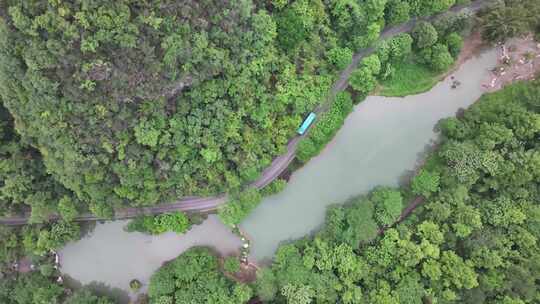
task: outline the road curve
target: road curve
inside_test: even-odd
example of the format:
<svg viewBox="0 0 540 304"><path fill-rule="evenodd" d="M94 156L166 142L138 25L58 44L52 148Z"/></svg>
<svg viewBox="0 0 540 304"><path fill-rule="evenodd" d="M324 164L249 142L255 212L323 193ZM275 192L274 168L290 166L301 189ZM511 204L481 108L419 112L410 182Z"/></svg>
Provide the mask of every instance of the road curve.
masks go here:
<svg viewBox="0 0 540 304"><path fill-rule="evenodd" d="M214 210L227 201L225 193L217 196L204 198L198 197L189 197L183 198L172 203L164 204L148 207L142 207L136 208L132 207L115 210L115 216L111 219L126 219L133 218L139 215L148 214L157 214L174 211L197 211L201 212ZM277 178L289 165L295 157L297 146L302 136L296 136L288 142L286 153L275 158L269 167L262 172L260 178L248 186L250 187L262 188ZM335 96L339 92L343 90L347 87L349 78L351 74L363 58L373 53L375 49L373 47L360 50L354 54L352 62L341 73L339 78L334 84L326 101L315 112L319 113L325 111L329 103ZM418 19L413 19L403 24L386 29L381 33L378 41L380 41L402 33L411 31ZM459 12L467 9L474 13L493 0L478 0L468 5L456 6L450 10L454 12ZM14 226L27 224L29 218L29 214L24 215L0 218L0 224ZM73 220L75 221L82 222L86 221L111 220L98 217L90 213L84 213ZM432 20L438 18L440 15L423 18L420 20ZM50 220L58 219L59 215L51 215Z"/></svg>

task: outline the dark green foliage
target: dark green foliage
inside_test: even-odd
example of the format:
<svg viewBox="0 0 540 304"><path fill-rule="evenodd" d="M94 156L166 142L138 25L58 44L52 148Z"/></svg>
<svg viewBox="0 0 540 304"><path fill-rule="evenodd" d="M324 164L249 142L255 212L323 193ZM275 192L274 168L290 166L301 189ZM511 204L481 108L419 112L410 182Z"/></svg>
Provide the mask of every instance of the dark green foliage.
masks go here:
<svg viewBox="0 0 540 304"><path fill-rule="evenodd" d="M463 39L460 35L455 32L453 32L446 37L446 43L448 47L448 49L453 58L457 58L464 44Z"/></svg>
<svg viewBox="0 0 540 304"><path fill-rule="evenodd" d="M482 25L483 35L486 40L495 43L501 42L509 38L517 36L533 30L538 30L540 25L540 3L535 0L524 0L522 1L498 1L492 9L487 10L480 16Z"/></svg>
<svg viewBox="0 0 540 304"><path fill-rule="evenodd" d="M442 144L430 157L426 165L412 181L412 189L403 189L404 193L415 192L429 197L409 218L387 230L378 239L376 220L383 225L391 225L399 215L401 200L400 192L389 188L378 188L369 197L356 199L343 206L334 207L329 210L323 230L311 237L280 246L271 266L261 271L255 284L258 295L268 303L285 303L294 299L295 303L519 303L536 303L540 300L538 292L540 272L539 256L540 190L540 82L514 84L497 93L485 95L459 118L447 119L441 122ZM371 237L361 237L368 231L372 231Z"/></svg>
<svg viewBox="0 0 540 304"><path fill-rule="evenodd" d="M319 117L316 123L311 129L306 137L299 143L297 151L297 157L301 162L306 162L311 158L317 155L332 138L343 124L346 117L352 111L353 103L350 94L346 92L339 92L336 97L335 100L331 105L330 109Z"/></svg>
<svg viewBox="0 0 540 304"><path fill-rule="evenodd" d="M353 55L353 52L348 48L341 48L337 47L330 50L329 50L328 54L328 58L332 64L334 64L337 68L341 70L345 68L351 63Z"/></svg>
<svg viewBox="0 0 540 304"><path fill-rule="evenodd" d="M165 213L154 216L140 216L129 222L126 228L130 233L135 231L152 234L160 234L166 232L175 232L179 234L184 233L190 229L192 224L186 214L180 211L178 211L171 213Z"/></svg>
<svg viewBox="0 0 540 304"><path fill-rule="evenodd" d="M415 42L415 46L420 49L432 46L437 42L438 38L438 34L436 30L430 23L426 22L421 22L416 25L411 34Z"/></svg>
<svg viewBox="0 0 540 304"><path fill-rule="evenodd" d="M373 191L371 198L375 206L375 212L374 216L376 220L380 226L386 226L391 224L395 222L399 217L403 208L403 202L401 194L398 190L396 190L389 188L380 188Z"/></svg>
<svg viewBox="0 0 540 304"><path fill-rule="evenodd" d="M151 303L245 303L251 298L252 292L250 288L246 285L236 283L225 277L220 271L217 257L207 248L200 247L191 249L185 252L177 258L163 266L151 277L148 292Z"/></svg>

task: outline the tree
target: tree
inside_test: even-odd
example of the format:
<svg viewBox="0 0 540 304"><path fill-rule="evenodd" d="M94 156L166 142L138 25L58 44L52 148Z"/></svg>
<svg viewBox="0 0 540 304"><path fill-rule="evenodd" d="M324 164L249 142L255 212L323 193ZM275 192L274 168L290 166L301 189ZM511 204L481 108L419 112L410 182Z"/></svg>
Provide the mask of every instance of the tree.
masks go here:
<svg viewBox="0 0 540 304"><path fill-rule="evenodd" d="M449 51L453 58L457 58L463 46L463 39L458 33L454 32L453 32L446 37L446 43L448 47Z"/></svg>
<svg viewBox="0 0 540 304"><path fill-rule="evenodd" d="M60 200L58 204L58 210L62 218L66 221L72 221L79 214L76 206L74 202L71 198L67 196L63 196Z"/></svg>
<svg viewBox="0 0 540 304"><path fill-rule="evenodd" d="M431 194L439 190L439 185L440 177L437 172L433 172L433 173L423 169L421 169L419 173L413 178L411 185L413 193L418 195L422 195L425 197L430 197Z"/></svg>
<svg viewBox="0 0 540 304"><path fill-rule="evenodd" d="M438 38L438 34L435 28L428 22L421 22L416 25L412 31L411 35L415 42L415 46L420 49L422 49L433 46L437 42Z"/></svg>
<svg viewBox="0 0 540 304"><path fill-rule="evenodd" d="M370 93L375 87L377 83L376 79L370 69L366 67L361 68L357 69L352 73L350 77L349 82L352 88L362 94L366 95Z"/></svg>

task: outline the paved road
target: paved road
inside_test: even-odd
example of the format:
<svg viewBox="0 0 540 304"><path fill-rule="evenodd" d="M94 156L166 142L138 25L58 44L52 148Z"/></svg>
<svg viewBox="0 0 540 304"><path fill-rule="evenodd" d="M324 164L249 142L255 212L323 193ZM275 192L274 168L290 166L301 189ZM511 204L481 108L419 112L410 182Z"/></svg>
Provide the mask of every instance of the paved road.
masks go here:
<svg viewBox="0 0 540 304"><path fill-rule="evenodd" d="M132 208L127 208L116 210L114 219L124 219L133 218L139 215L146 214L156 214L178 210L185 211L208 211L213 210L226 202L226 194L217 196L204 198L196 197L191 197L183 198L173 203L157 205L152 207ZM289 165L296 156L296 148L302 136L295 136L288 144L286 153L274 159L271 165L261 173L261 177L256 181L249 185L251 187L262 188L277 178ZM374 52L374 48L369 48L358 51L353 57L352 63L346 69L342 71L339 78L333 86L326 102L315 111L319 113L325 111L330 102L335 96L339 92L343 90L347 87L349 77L362 59ZM406 23L393 27L385 29L381 34L379 40L387 39L398 34L411 31L417 21L413 19ZM474 13L491 1L489 0L478 0L470 4L452 8L452 11L457 12L467 9ZM9 225L23 225L27 223L28 219L28 215L0 219L0 224ZM106 220L89 213L77 217L75 221L85 221ZM433 16L421 20L432 20L439 16ZM51 216L51 219L55 219L59 216Z"/></svg>

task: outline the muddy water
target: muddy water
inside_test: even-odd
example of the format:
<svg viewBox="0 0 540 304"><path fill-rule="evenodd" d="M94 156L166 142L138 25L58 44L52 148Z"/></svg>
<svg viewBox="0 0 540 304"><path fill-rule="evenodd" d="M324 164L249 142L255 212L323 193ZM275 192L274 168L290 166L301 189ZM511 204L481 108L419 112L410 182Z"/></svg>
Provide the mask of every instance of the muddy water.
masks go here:
<svg viewBox="0 0 540 304"><path fill-rule="evenodd" d="M462 83L456 90L451 88L452 79L449 77L428 92L403 98L393 98L372 96L357 105L333 140L321 154L293 174L285 190L277 195L265 199L258 207L241 225L252 240L252 257L257 260L271 257L281 241L299 238L318 228L324 220L327 205L343 202L349 197L365 193L377 185L396 186L402 177L417 164L426 148L436 137L434 127L440 119L454 115L458 109L467 107L479 98L483 92L481 82L487 77L489 69L496 65L496 52L492 50L468 61L452 75Z"/></svg>
<svg viewBox="0 0 540 304"><path fill-rule="evenodd" d="M128 221L117 221L97 225L93 232L81 240L67 245L60 252L61 271L84 285L96 281L100 281L113 288L129 291L129 283L133 278L141 281L145 288L150 277L164 262L172 259L191 247L199 245L207 245L213 247L222 254L227 255L238 251L241 244L241 240L219 221L216 216L210 215L203 224L196 226L185 234L167 233L157 236L151 236L140 233L129 233L122 230Z"/></svg>

